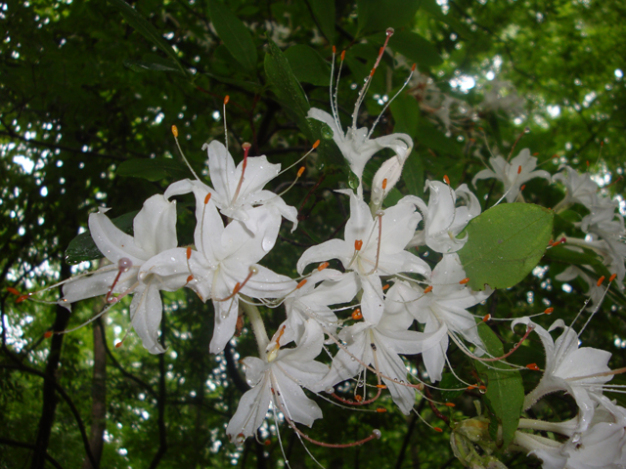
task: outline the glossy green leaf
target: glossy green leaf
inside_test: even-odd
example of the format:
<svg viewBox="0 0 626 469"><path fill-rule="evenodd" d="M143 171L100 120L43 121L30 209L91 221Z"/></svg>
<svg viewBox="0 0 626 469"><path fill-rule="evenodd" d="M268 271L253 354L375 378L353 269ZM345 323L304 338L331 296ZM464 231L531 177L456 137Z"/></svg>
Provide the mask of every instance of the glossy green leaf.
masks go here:
<svg viewBox="0 0 626 469"><path fill-rule="evenodd" d="M403 26L412 21L419 7L420 1L418 0L357 0L358 25L359 31L366 33L372 32L385 31L388 27L397 28Z"/></svg>
<svg viewBox="0 0 626 469"><path fill-rule="evenodd" d="M147 180L153 182L168 178L172 180L181 179L191 177L189 169L182 163L172 159L162 159L130 159L125 161L118 166L116 173L118 176L142 178Z"/></svg>
<svg viewBox="0 0 626 469"><path fill-rule="evenodd" d="M310 8L311 13L322 34L324 35L330 44L334 44L335 28L335 0L308 0L307 4Z"/></svg>
<svg viewBox="0 0 626 469"><path fill-rule="evenodd" d="M460 145L452 138L447 137L437 126L425 118L421 116L414 136L414 143L416 147L420 146L442 153L449 155L460 155Z"/></svg>
<svg viewBox="0 0 626 469"><path fill-rule="evenodd" d="M176 65L183 74L187 73L178 60L177 54L171 46L153 26L136 10L123 0L109 0L112 5L119 10L129 24L136 30L163 51Z"/></svg>
<svg viewBox="0 0 626 469"><path fill-rule="evenodd" d="M240 19L235 16L226 5L218 0L210 0L209 7L212 23L218 35L232 56L245 68L251 71L255 69L257 61L257 51L251 34L249 30Z"/></svg>
<svg viewBox="0 0 626 469"><path fill-rule="evenodd" d="M330 79L330 65L321 57L317 51L310 47L305 45L295 45L286 50L284 54L288 60L293 73L300 82L304 82L319 86L328 86Z"/></svg>
<svg viewBox="0 0 626 469"><path fill-rule="evenodd" d="M128 60L124 61L124 65L134 71L139 72L153 71L170 72L180 73L180 69L178 68L178 64L170 59L166 59L154 54L147 54L139 61L134 61Z"/></svg>
<svg viewBox="0 0 626 469"><path fill-rule="evenodd" d="M272 40L268 38L268 47L264 62L265 71L272 90L283 107L297 123L300 129L306 134L309 139L313 138L312 132L307 122L306 116L310 106L306 96L299 82L294 74L288 61L285 55L280 49Z"/></svg>
<svg viewBox="0 0 626 469"><path fill-rule="evenodd" d="M489 367L479 361L475 361L475 365L485 383L487 389L484 397L490 410L495 416L498 424L502 429L502 448L507 448L513 438L518 426L524 399L524 391L522 378L519 371L511 371L511 367L498 361L489 362ZM487 352L493 357L499 357L504 355L504 347L494 332L486 324L482 323L478 325L478 332L485 346ZM491 429L495 426L493 420Z"/></svg>
<svg viewBox="0 0 626 469"><path fill-rule="evenodd" d="M89 231L77 235L69 244L65 252L65 261L69 264L76 264L85 261L97 259L104 257L94 242ZM133 211L120 216L111 220L115 226L126 233L133 234L133 220L140 211Z"/></svg>
<svg viewBox="0 0 626 469"><path fill-rule="evenodd" d="M419 102L413 97L406 93L403 93L396 98L389 106L395 123L394 128L394 132L406 133L412 137L417 133L420 115Z"/></svg>
<svg viewBox="0 0 626 469"><path fill-rule="evenodd" d="M426 66L427 67L438 65L442 63L441 56L433 44L417 33L409 31L401 31L394 34L388 43L393 49L406 57L410 61L415 63L420 67Z"/></svg>
<svg viewBox="0 0 626 469"><path fill-rule="evenodd" d="M416 195L421 197L424 193L424 165L420 155L413 151L412 151L405 163L402 175L402 179L409 194Z"/></svg>
<svg viewBox="0 0 626 469"><path fill-rule="evenodd" d="M475 290L482 290L487 286L494 288L508 288L518 283L535 267L543 255L552 235L554 213L550 210L533 204L517 203L496 205L473 219L459 236L468 235L468 241L458 253L466 273L470 279L469 286Z"/></svg>

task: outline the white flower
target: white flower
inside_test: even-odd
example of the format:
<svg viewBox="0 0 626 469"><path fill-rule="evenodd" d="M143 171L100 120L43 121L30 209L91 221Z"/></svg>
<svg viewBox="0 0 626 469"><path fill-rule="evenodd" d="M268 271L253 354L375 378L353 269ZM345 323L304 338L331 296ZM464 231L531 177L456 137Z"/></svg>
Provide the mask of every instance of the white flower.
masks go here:
<svg viewBox="0 0 626 469"><path fill-rule="evenodd" d="M587 347L579 348L579 341L578 336L572 328L566 327L563 321L559 319L552 324L548 331L538 325L534 324L534 330L539 336L545 349L546 359L544 373L537 387L525 397L524 409L530 408L542 397L547 394L558 391L565 391L572 395L580 409L579 417L580 421L579 431L585 431L593 418L596 403L593 398L594 394L598 396L602 394L602 386L612 378L608 364L611 354L603 350ZM557 328L563 328L563 333L555 342L549 332ZM522 318L513 322L513 326L518 323L532 324L528 318Z"/></svg>
<svg viewBox="0 0 626 469"><path fill-rule="evenodd" d="M233 158L223 144L218 141L213 141L209 144L202 147L208 151L208 167L213 189L200 181L188 179L176 182L169 186L165 193L167 198L177 195L193 192L197 194L211 193L213 202L225 216L242 222L253 233L257 232L258 227L254 222L267 218L271 220L267 234L263 242L264 248L267 252L273 247L281 224L281 216L293 223L292 232L297 226L297 210L293 207L286 204L283 199L270 191L263 190L264 186L279 174L281 165L269 163L265 156L247 157L248 147L244 159L236 168ZM266 210L265 217L250 217L249 212L254 208L260 206Z"/></svg>
<svg viewBox="0 0 626 469"><path fill-rule="evenodd" d="M62 303L72 303L79 300L109 293L122 295L133 292L134 296L130 306L131 321L134 329L142 340L144 347L151 353L161 353L166 350L158 343L158 329L162 314L162 303L159 290L175 291L179 286L162 282L154 277L142 277L139 273L141 266L159 253L177 246L176 229L176 206L161 195L154 195L145 201L143 208L134 219L134 237L125 233L115 226L105 214L106 208L89 216L90 233L98 248L113 265L101 268L89 277L82 277L64 284ZM120 274L118 264L129 266Z"/></svg>
<svg viewBox="0 0 626 469"><path fill-rule="evenodd" d="M424 261L404 249L411 238L421 217L415 209L415 197L406 196L395 205L373 217L367 204L350 192L350 218L346 224L344 236L345 240L333 239L307 249L297 263L298 272L302 273L305 267L311 263L324 261L335 258L341 261L345 269L356 272L359 285L363 290L361 301L361 307L364 319L373 324L378 323L383 311L383 293L381 276L388 276L403 272L425 275L430 274L430 269Z"/></svg>
<svg viewBox="0 0 626 469"><path fill-rule="evenodd" d="M591 178L589 173L580 174L574 169L568 166L564 166L564 170L556 174L551 178L555 181L559 181L565 185L567 191L564 199L557 204L554 208L555 212L561 207L566 207L575 203L579 203L589 208L593 206L597 195L598 186Z"/></svg>
<svg viewBox="0 0 626 469"><path fill-rule="evenodd" d="M229 423L226 432L231 440L236 439L240 441L254 434L264 420L271 402L274 403L274 411L279 411L292 421L311 426L314 420L322 417L322 411L315 402L306 397L302 387L312 388L327 372L329 367L314 360L322 350L323 334L320 326L313 321L309 321L300 345L296 348L280 349L279 336L270 346L274 345L263 359L248 357L243 360L247 382L252 388L243 395L236 412Z"/></svg>
<svg viewBox="0 0 626 469"><path fill-rule="evenodd" d="M443 329L447 334L442 334L439 345L423 352L424 363L431 380L440 381L445 361L445 355L448 347L448 333L454 338L459 334L473 344L482 347L482 342L478 334L475 319L466 309L486 300L491 295L492 290L488 288L484 291L478 292L473 291L462 282L466 277L457 254L446 254L433 270L430 279L431 292L426 292L420 288L415 288L412 297L409 293L405 294L407 301L407 310L420 322L425 324L424 332L430 333ZM458 345L462 344L457 340Z"/></svg>
<svg viewBox="0 0 626 469"><path fill-rule="evenodd" d="M454 191L446 184L436 181L427 181L426 186L430 193L428 206L419 198L417 204L424 217L424 229L416 233L408 246L418 246L426 244L430 248L441 253L449 253L458 251L466 244L467 236L461 240L456 237L467 225L471 219L479 215L481 211L480 203L474 194L468 188L464 183ZM464 206L456 207L457 197L466 202Z"/></svg>
<svg viewBox="0 0 626 469"><path fill-rule="evenodd" d="M173 283L171 276L176 276L179 282L178 288L185 286L194 290L202 300L213 299L215 327L209 349L211 353L220 353L234 334L239 310L239 299L241 294L256 298L277 298L285 295L296 287L296 283L287 277L279 275L264 267L257 264L266 253L262 245L273 222L265 217L265 211L260 207L248 211L248 221L258 228L253 235L242 222L234 220L225 227L221 217L211 199L207 200L207 194L194 190L196 197L196 208L197 224L194 236L196 250L179 248L164 252L152 259L142 269L145 275L154 274L161 278ZM180 271L190 276L181 281Z"/></svg>
<svg viewBox="0 0 626 469"><path fill-rule="evenodd" d="M520 186L529 180L539 176L551 182L551 175L546 170L535 170L538 158L532 157L528 149L524 149L514 158L509 163L501 156L490 158L490 164L493 169L485 169L476 174L473 179L472 183L475 187L478 179L495 178L503 182L507 202L511 203L515 201L520 191Z"/></svg>
<svg viewBox="0 0 626 469"><path fill-rule="evenodd" d="M422 333L408 330L414 319L396 306L402 301L397 284L390 289L386 302L395 313L385 313L376 325L365 322L361 322L345 328L339 334L339 338L347 344L344 349L340 349L333 360L330 372L315 388L320 391L352 377L364 370L363 364L369 365L382 375L382 380L388 388L393 399L403 413L408 414L414 405L416 392L414 388L401 384L395 381L407 381L407 368L399 354L407 354L412 355L423 352L439 343L446 330L433 333Z"/></svg>
<svg viewBox="0 0 626 469"><path fill-rule="evenodd" d="M411 152L413 145L412 139L407 134L397 133L371 139L367 128L356 128L356 113L358 113L358 100L353 116L353 123L344 133L338 116L333 107L333 115L316 108L311 108L308 113L309 117L325 123L333 130L333 139L348 162L351 170L357 177L359 181L358 194L361 199L363 194L362 181L363 171L366 164L373 155L384 148L391 149L402 164Z"/></svg>

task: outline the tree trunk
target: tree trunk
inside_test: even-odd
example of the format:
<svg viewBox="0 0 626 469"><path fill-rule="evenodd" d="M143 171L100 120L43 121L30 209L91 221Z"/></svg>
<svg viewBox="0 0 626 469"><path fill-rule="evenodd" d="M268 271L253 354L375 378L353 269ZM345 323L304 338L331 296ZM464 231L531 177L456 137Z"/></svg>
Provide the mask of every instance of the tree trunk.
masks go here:
<svg viewBox="0 0 626 469"><path fill-rule="evenodd" d="M104 441L103 439L106 426L106 354L105 341L106 339L104 326L101 317L93 323L94 357L93 379L92 390L92 402L91 429L89 443L94 458L98 464L101 458ZM85 458L81 469L95 469L87 457Z"/></svg>

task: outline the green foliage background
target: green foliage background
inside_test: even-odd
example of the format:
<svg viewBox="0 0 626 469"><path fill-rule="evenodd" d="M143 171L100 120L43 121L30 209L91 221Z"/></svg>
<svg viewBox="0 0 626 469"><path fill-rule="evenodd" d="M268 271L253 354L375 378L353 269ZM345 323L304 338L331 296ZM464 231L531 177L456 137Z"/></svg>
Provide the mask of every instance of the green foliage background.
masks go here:
<svg viewBox="0 0 626 469"><path fill-rule="evenodd" d="M53 378L46 371L52 345L42 334L65 314L54 306L30 301L17 303L6 287L32 292L70 275L64 252L98 206L110 206L112 218L139 210L145 199L188 173L177 153L169 126L179 127L181 145L196 172L202 174L206 157L201 144L225 137L221 112L226 95L229 139L236 161L241 157L240 143L252 142L252 154L263 154L287 167L321 138L317 156L308 159L306 175L284 198L299 209L300 226L293 235L284 226L276 248L262 263L279 272L295 276L295 262L306 247L340 234L348 214L347 202L332 190L348 184L349 172L325 127L305 118L309 106L327 108L330 46L348 50L339 89L340 110L346 124L358 92L353 89L370 71L387 27L397 28L389 47L435 79L440 89L475 105L489 87L487 72L510 81L527 102L525 117L515 123L503 113L482 112L478 121L457 121L452 132L433 122L408 92L400 95L379 123L379 132L403 131L415 138L415 148L393 200L403 193L423 194L424 180L448 176L453 186L469 182L490 155L487 146L506 155L524 127L531 129L519 145L536 153L542 168L554 173L562 161L612 180L608 193L623 194L626 92L622 75L626 8L621 0L488 1L382 0L316 0L266 1L172 0L106 1L9 0L0 3L0 170L0 249L2 336L0 363L0 468L45 467L81 467L87 460L79 420L89 438L93 406L94 331L92 325L56 339L62 354ZM131 331L122 348L112 347L130 327L126 302L104 318L106 343L106 430L100 467L282 467L283 459L277 438L263 428L258 442L249 439L241 450L228 443L223 431L245 387L236 360L255 352L255 344L247 330L223 356L208 355L213 320L211 307L187 292L165 295L166 311L162 333L168 352L160 357L149 355ZM423 419L445 431L435 432L414 415L404 417L386 397L380 403L389 413L356 413L324 406L325 417L310 430L311 437L328 442L349 442L366 436L374 427L383 430L383 440L340 451L311 447L311 451L325 467L460 467L449 447L450 428L446 423L477 415L473 402L485 398L476 390L435 394L436 400L453 400L457 407L435 412L424 400L416 404ZM582 296L563 292L553 277L571 263L603 268L591 254L582 258L554 249L539 263L550 268L496 294L474 312L509 318L541 312L549 304L555 307L554 315L570 321L582 306ZM612 368L626 366L624 296L614 288L586 334L585 343L613 352ZM369 128L382 108L372 96L392 95L405 81L409 69L393 67L392 55L386 55L373 81L360 123ZM527 200L551 208L563 197L560 187L534 179L523 192ZM282 443L293 467L315 466L293 433L283 427ZM179 202L179 245L192 243L193 199ZM541 416L562 419L575 415L574 400L548 399ZM538 340L533 336L512 357L512 362L543 364ZM67 327L79 325L102 307L99 299L76 304ZM474 366L459 350L449 352L457 374L476 381ZM482 181L476 190L485 210L501 196L501 187ZM52 421L41 423L47 403L44 382L54 380L58 402ZM508 467L538 466L538 461L495 448ZM565 212L556 217L554 235L572 230L581 213ZM492 329L507 351L519 338L505 326ZM465 92L450 87L450 79L473 75L478 85ZM264 312L270 332L282 321L282 310ZM294 177L295 169L272 183L275 191L283 190ZM49 423L50 441L44 447L36 435ZM528 392L540 374L526 373L522 383ZM59 293L53 289L37 298L54 301ZM32 456L43 450L51 459L40 463ZM366 169L367 184L382 157ZM447 387L459 387L451 374L443 377ZM585 292L586 286L573 282L574 292ZM422 250L421 255L434 264L438 260ZM415 356L410 365L420 370L420 359Z"/></svg>

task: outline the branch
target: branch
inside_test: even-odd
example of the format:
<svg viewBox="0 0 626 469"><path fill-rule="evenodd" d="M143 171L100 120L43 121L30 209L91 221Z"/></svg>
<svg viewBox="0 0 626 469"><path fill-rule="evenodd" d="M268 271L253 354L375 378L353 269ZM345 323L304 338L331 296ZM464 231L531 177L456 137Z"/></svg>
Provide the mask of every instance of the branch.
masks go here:
<svg viewBox="0 0 626 469"><path fill-rule="evenodd" d="M159 357L159 367L160 371L159 382L159 392L157 404L159 415L158 419L159 435L159 446L158 450L150 464L149 469L155 469L159 464L167 449L166 429L165 422L166 389L165 382L166 370L164 356L162 353Z"/></svg>
<svg viewBox="0 0 626 469"><path fill-rule="evenodd" d="M36 446L31 444L21 442L5 438L0 437L0 444L4 444L10 446L12 446L29 449L33 451L36 451ZM46 453L44 456L46 460L52 464L55 468L59 469L63 469L61 465L53 458Z"/></svg>

